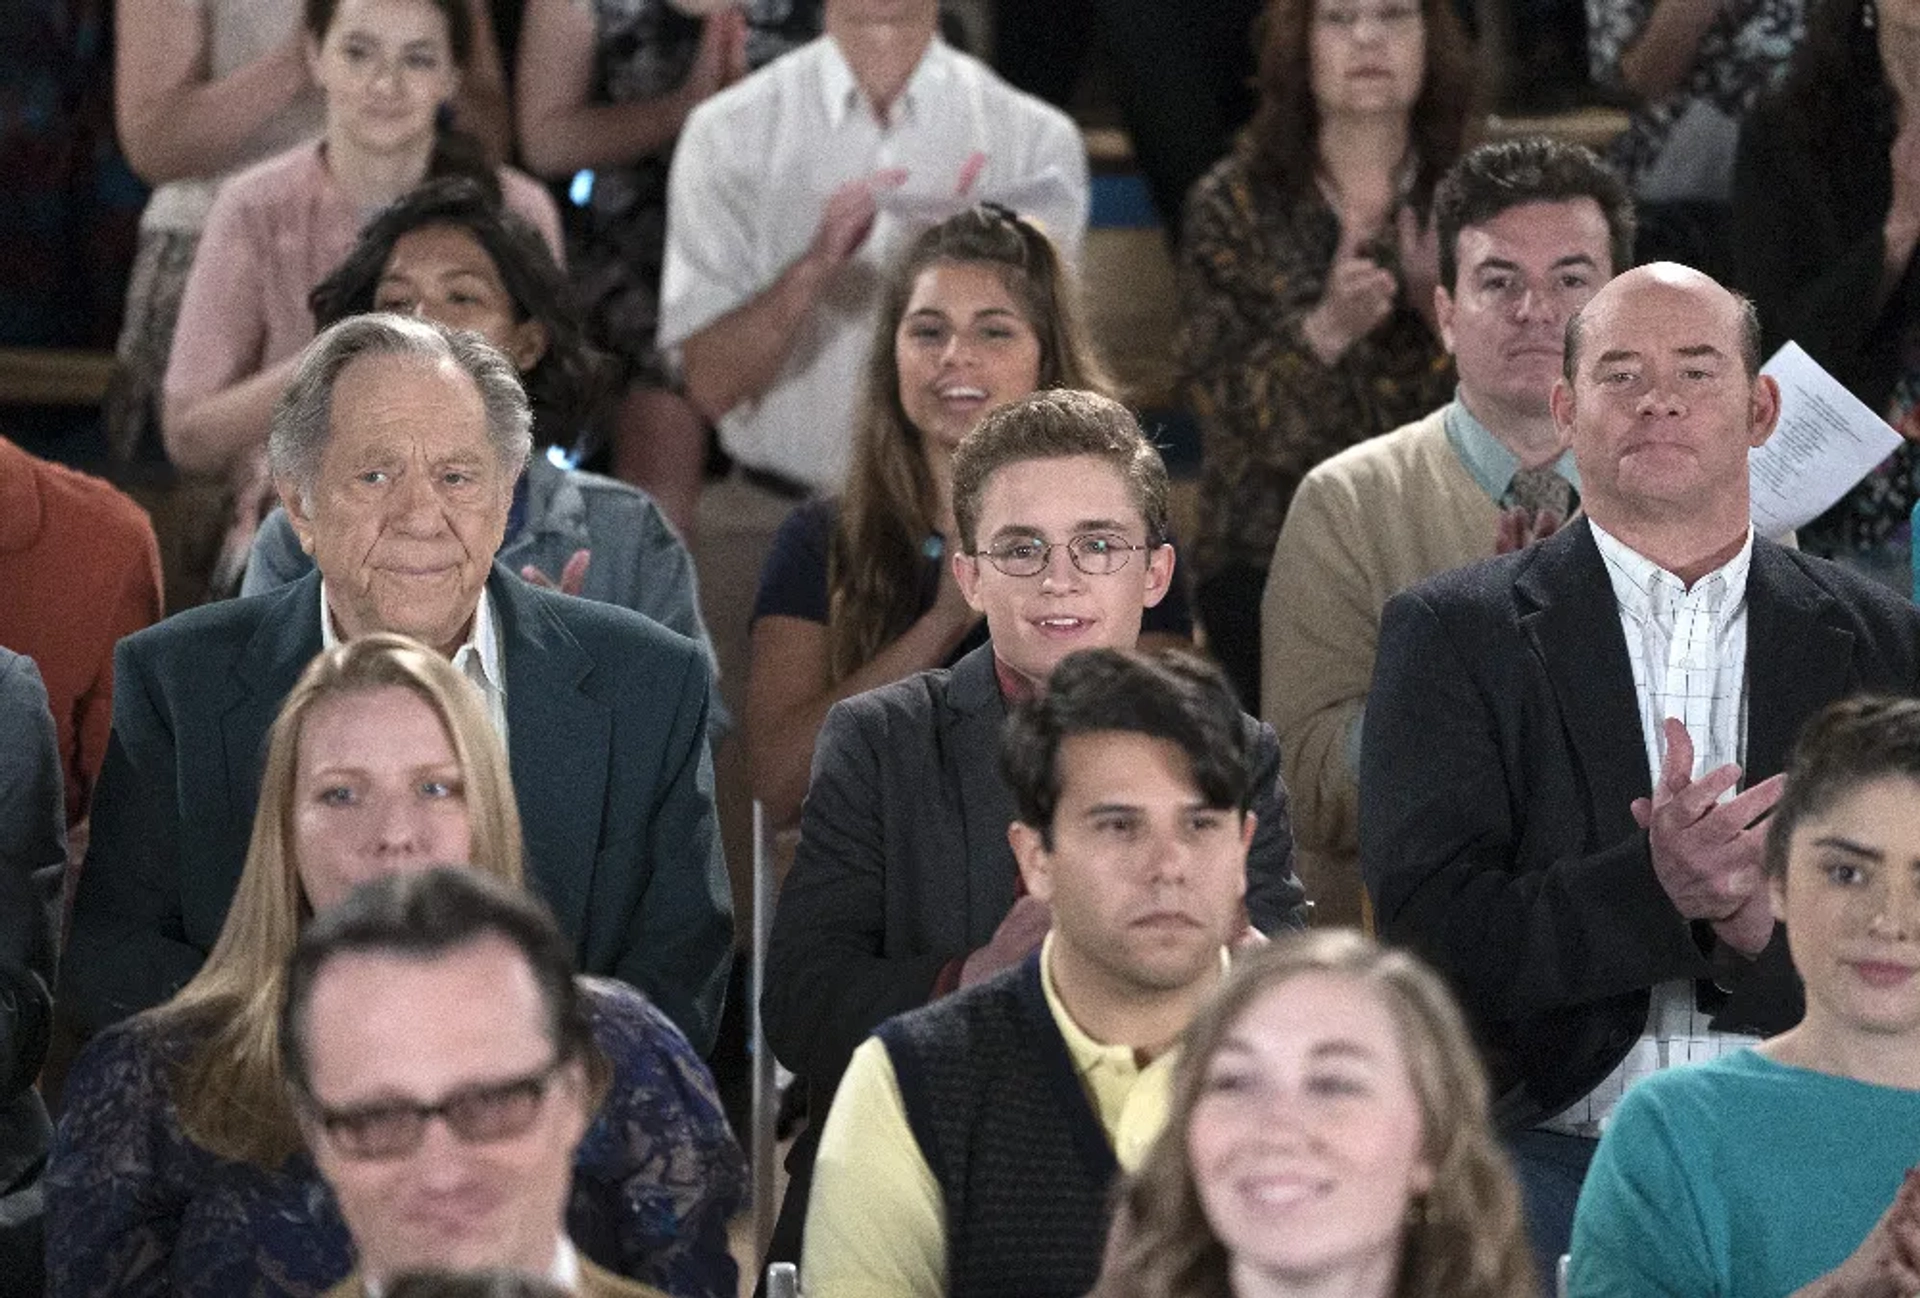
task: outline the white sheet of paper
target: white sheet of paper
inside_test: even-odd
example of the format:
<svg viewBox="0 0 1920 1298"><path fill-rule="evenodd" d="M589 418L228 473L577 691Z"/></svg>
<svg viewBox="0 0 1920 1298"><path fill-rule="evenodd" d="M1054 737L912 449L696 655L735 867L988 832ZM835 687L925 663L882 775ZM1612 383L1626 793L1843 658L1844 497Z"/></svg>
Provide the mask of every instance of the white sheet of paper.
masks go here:
<svg viewBox="0 0 1920 1298"><path fill-rule="evenodd" d="M1762 370L1779 384L1782 402L1779 422L1771 438L1749 456L1753 525L1758 536L1775 537L1804 526L1830 507L1900 445L1903 438L1884 419L1862 403L1797 344L1789 341L1767 361Z"/></svg>

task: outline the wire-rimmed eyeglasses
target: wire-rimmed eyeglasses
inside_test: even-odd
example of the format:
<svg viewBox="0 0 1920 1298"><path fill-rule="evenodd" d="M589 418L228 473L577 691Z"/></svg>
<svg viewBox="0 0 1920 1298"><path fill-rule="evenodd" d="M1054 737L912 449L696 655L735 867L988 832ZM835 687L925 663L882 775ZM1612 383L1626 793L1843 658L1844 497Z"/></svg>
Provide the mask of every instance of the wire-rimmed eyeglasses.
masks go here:
<svg viewBox="0 0 1920 1298"><path fill-rule="evenodd" d="M985 559L1003 574L1013 577L1032 577L1047 571L1054 549L1064 546L1074 567L1084 574L1095 576L1109 575L1125 568L1133 552L1153 550L1153 544L1134 544L1123 535L1111 532L1090 532L1076 535L1062 543L1049 542L1037 536L1014 536L1001 538L988 547L973 552L973 557Z"/></svg>

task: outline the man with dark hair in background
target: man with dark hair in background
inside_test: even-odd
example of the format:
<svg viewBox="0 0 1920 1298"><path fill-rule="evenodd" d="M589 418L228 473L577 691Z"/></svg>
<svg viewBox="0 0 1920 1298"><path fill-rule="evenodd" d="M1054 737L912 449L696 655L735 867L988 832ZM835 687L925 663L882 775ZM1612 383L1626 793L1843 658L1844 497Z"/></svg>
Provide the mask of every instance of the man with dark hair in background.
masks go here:
<svg viewBox="0 0 1920 1298"><path fill-rule="evenodd" d="M1382 609L1390 596L1426 577L1511 549L1563 523L1577 500L1578 475L1553 422L1548 398L1559 376L1566 319L1630 261L1634 235L1633 207L1623 182L1587 149L1539 136L1478 146L1441 179L1434 200L1441 277L1435 291L1437 321L1459 378L1455 400L1415 422L1347 449L1311 470L1297 491L1275 548L1262 608L1262 712L1279 735L1301 849L1300 869L1323 923L1359 925L1363 911L1356 829L1360 740Z"/></svg>
<svg viewBox="0 0 1920 1298"><path fill-rule="evenodd" d="M1121 1168L1134 1166L1163 1123L1177 1038L1225 973L1228 945L1242 933L1247 851L1255 833L1253 757L1233 691L1217 668L1192 657L1095 649L1071 655L1055 669L1046 691L1012 713L1001 759L1018 811L1008 833L1027 893L1045 905L1051 920L1040 951L976 985L885 1023L855 1051L821 1136L802 1262L808 1290L825 1298L933 1298L950 1293L1009 1292L1077 1298L1095 1280L1105 1241L1109 1185Z"/></svg>

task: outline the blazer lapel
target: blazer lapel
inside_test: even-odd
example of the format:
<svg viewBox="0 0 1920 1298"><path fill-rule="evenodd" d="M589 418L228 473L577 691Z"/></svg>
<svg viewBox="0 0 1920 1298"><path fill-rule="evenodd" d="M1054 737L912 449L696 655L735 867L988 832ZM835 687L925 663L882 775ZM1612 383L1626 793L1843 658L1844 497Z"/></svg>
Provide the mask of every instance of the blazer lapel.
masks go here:
<svg viewBox="0 0 1920 1298"><path fill-rule="evenodd" d="M999 771L999 748L1005 709L994 670L991 644L970 652L951 671L940 728L946 738L943 764L958 791L961 835L961 868L957 873L970 936L991 935L1013 905L1018 881L1006 831L1015 814L1012 796Z"/></svg>
<svg viewBox="0 0 1920 1298"><path fill-rule="evenodd" d="M1634 829L1630 808L1632 801L1650 794L1651 785L1635 687L1612 585L1588 525L1583 519L1540 544L1515 581L1518 620L1554 693L1560 722L1593 801L1587 812L1603 840L1619 838Z"/></svg>
<svg viewBox="0 0 1920 1298"><path fill-rule="evenodd" d="M536 590L496 563L488 587L501 622L510 764L526 842L529 872L565 932L584 934L588 893L600 841L611 730L610 711L582 688L595 663L544 601L562 598Z"/></svg>
<svg viewBox="0 0 1920 1298"><path fill-rule="evenodd" d="M268 734L291 689L322 646L319 572L314 571L276 592L260 596L263 603L254 634L235 666L236 687L221 718L228 825L238 836L236 843L206 864L233 868L222 895L229 896L237 884L257 808ZM210 773L181 771L182 779L202 780Z"/></svg>
<svg viewBox="0 0 1920 1298"><path fill-rule="evenodd" d="M1854 642L1851 633L1824 620L1823 613L1831 598L1804 574L1786 551L1763 539L1756 538L1748 589L1748 637L1747 676L1748 722L1745 783L1752 784L1782 770L1800 729L1817 708L1850 692Z"/></svg>

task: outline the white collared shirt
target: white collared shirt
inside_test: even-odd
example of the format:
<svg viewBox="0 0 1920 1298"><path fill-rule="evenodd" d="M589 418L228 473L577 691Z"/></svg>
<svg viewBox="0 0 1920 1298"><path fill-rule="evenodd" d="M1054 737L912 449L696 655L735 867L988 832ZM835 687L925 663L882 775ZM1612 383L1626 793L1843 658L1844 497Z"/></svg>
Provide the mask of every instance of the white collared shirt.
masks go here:
<svg viewBox="0 0 1920 1298"><path fill-rule="evenodd" d="M1658 786L1665 754L1664 719L1682 719L1694 746L1693 778L1726 764L1744 762L1747 724L1747 587L1753 544L1751 527L1740 551L1727 563L1688 586L1681 580L1588 520L1612 585L1629 654L1651 783ZM1709 1014L1698 1008L1695 983L1679 978L1652 987L1647 1026L1621 1063L1585 1099L1541 1126L1570 1134L1597 1135L1629 1085L1672 1065L1707 1060L1756 1043L1757 1037L1711 1031Z"/></svg>
<svg viewBox="0 0 1920 1298"><path fill-rule="evenodd" d="M557 1240L554 1260L548 1271L547 1278L554 1286L568 1293L577 1293L581 1274L577 1251L565 1235L561 1235ZM367 1298L380 1298L385 1285L370 1276L364 1276L361 1283Z"/></svg>
<svg viewBox="0 0 1920 1298"><path fill-rule="evenodd" d="M906 184L882 196L873 229L854 257L823 290L769 391L725 414L718 425L725 449L744 464L834 492L844 476L879 296L887 272L920 229L979 201L993 200L1032 216L1072 261L1078 258L1090 201L1084 142L1066 114L1009 86L980 62L933 39L883 123L870 109L836 41L822 37L783 56L695 109L682 131L672 163L658 343L669 350L767 289L809 246L828 198L840 185L884 169L905 169Z"/></svg>
<svg viewBox="0 0 1920 1298"><path fill-rule="evenodd" d="M477 688L485 704L487 713L504 747L507 741L506 690L501 629L487 590L483 584L467 638L451 658L452 665ZM323 653L342 643L331 614L326 579L321 579L321 628Z"/></svg>

